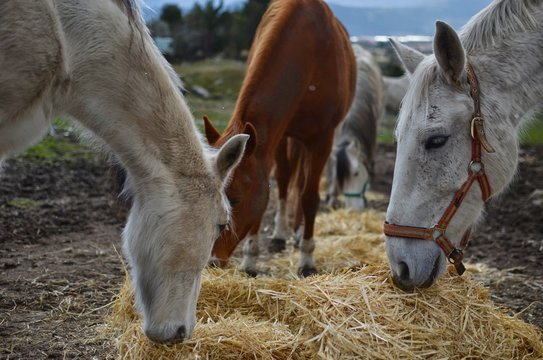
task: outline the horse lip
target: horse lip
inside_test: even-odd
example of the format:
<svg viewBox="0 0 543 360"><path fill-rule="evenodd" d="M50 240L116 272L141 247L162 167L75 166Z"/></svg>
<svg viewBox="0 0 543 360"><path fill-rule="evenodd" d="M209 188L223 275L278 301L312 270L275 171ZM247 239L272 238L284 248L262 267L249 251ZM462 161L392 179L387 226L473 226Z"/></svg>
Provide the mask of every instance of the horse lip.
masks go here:
<svg viewBox="0 0 543 360"><path fill-rule="evenodd" d="M392 278L394 285L405 292L412 292L414 291L416 287L412 284L414 283L405 284L398 281L396 276L393 275Z"/></svg>

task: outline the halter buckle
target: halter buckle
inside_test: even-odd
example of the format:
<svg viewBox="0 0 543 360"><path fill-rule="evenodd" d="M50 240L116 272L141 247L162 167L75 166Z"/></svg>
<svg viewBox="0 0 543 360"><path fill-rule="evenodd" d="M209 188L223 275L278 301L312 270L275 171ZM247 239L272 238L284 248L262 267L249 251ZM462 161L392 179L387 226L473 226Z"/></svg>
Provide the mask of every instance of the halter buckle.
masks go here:
<svg viewBox="0 0 543 360"><path fill-rule="evenodd" d="M462 275L465 271L465 267L462 262L463 258L463 253L461 249L456 248L455 247L447 257L449 262L450 263L454 266L456 270L458 275Z"/></svg>
<svg viewBox="0 0 543 360"><path fill-rule="evenodd" d="M484 127L484 119L479 116L474 116L471 122L470 131L472 139L480 143L487 153L493 153L496 151L489 142L486 136L486 133Z"/></svg>

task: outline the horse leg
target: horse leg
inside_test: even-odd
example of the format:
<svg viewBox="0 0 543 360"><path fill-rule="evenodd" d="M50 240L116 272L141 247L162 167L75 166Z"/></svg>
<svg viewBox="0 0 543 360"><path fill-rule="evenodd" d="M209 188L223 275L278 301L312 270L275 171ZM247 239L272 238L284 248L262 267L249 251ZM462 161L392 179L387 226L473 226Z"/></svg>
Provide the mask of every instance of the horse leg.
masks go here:
<svg viewBox="0 0 543 360"><path fill-rule="evenodd" d="M304 157L305 155L303 151L304 149L300 145L296 159L297 161L295 165L296 170L295 183L294 185L296 189L296 197L292 197L295 199L294 216L292 224L292 228L294 232L294 247L299 248L303 234L303 230L302 226L303 222L303 210L302 206L301 195L303 192L305 184Z"/></svg>
<svg viewBox="0 0 543 360"><path fill-rule="evenodd" d="M276 171L275 172L278 191L277 204L274 225L274 231L271 239L268 245L268 252L273 253L277 253L283 251L286 247L286 240L289 234L289 231L287 217L287 199L288 187L290 176L290 169L288 155L288 144L286 136L281 141L277 148L275 156Z"/></svg>
<svg viewBox="0 0 543 360"><path fill-rule="evenodd" d="M252 277L257 277L257 267L256 267L259 254L259 225L254 227L253 227L247 236L244 243L243 248L243 259L240 269Z"/></svg>
<svg viewBox="0 0 543 360"><path fill-rule="evenodd" d="M305 162L305 184L302 196L302 209L304 217L304 233L300 245L300 261L298 273L302 276L306 277L316 274L316 269L313 256L315 245L313 236L315 219L320 202L319 193L319 184L321 175L331 150L333 142L332 134L326 138L306 145L307 149L306 154L307 158Z"/></svg>

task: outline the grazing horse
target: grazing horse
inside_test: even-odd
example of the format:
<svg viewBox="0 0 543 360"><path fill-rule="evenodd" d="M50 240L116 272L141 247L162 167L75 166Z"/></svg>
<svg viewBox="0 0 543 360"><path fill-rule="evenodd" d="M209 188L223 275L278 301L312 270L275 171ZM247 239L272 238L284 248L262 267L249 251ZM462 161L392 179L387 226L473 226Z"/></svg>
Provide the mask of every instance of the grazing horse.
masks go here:
<svg viewBox="0 0 543 360"><path fill-rule="evenodd" d="M279 211L286 211L286 194L290 176L287 162L285 161L287 137L295 138L303 145L305 182L301 196L301 204L305 221L299 270L301 275L306 276L316 273L313 257L314 244L313 235L314 220L319 206L319 180L333 143L334 129L344 117L352 101L355 88L355 60L347 32L322 0L273 0L264 15L258 28L249 56L247 72L234 113L222 136L215 130L209 121L204 122L209 144L220 146L235 134L244 133L251 135L244 158L234 173L231 183L227 189L227 194L233 205L233 225L231 230L225 231L215 243L213 255L224 265L239 242L249 235L243 249L244 257L242 268L249 273L255 273L256 259L258 255L258 230L269 199L269 178L272 167L276 163L276 175L279 192Z"/></svg>
<svg viewBox="0 0 543 360"><path fill-rule="evenodd" d="M408 72L412 74L409 87L400 110L396 131L397 152L391 196L384 227L387 253L394 280L398 286L406 290L430 286L446 269L447 260L454 264L459 275L463 272L462 251L469 238L470 230L483 211L486 200L502 192L514 177L518 159L518 134L522 127L543 104L543 2L539 0L497 0L471 19L458 34L444 22L437 22L434 40L434 55L425 57L418 52L392 40L393 45Z"/></svg>
<svg viewBox="0 0 543 360"><path fill-rule="evenodd" d="M214 240L230 218L230 210L224 190L225 180L242 157L247 139L246 135L234 137L218 151L206 150L196 130L192 117L180 91L178 78L154 45L133 0L103 0L83 1L61 0L0 1L0 159L17 153L39 140L47 131L55 117L59 116L76 121L116 156L127 170L133 202L123 236L123 248L131 270L137 304L143 315L143 328L148 338L161 342L174 342L190 336L196 321L195 309L200 287L201 271L208 261Z"/></svg>
<svg viewBox="0 0 543 360"><path fill-rule="evenodd" d="M365 194L373 174L374 160L374 154L376 150L377 124L384 111L384 87L380 69L370 52L357 45L352 45L357 63L357 77L355 97L348 113L342 123L336 130L333 150L328 163L327 180L327 196L329 204L334 205L337 201L338 195L343 195L345 207L360 211L368 204Z"/></svg>

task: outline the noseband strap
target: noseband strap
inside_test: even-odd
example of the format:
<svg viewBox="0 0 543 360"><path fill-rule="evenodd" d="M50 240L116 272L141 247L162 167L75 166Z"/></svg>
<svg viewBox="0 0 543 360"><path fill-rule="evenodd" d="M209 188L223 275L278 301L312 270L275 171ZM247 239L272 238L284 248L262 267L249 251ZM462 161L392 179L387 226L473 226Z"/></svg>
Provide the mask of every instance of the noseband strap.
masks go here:
<svg viewBox="0 0 543 360"><path fill-rule="evenodd" d="M417 227L392 224L385 221L383 229L385 235L395 237L433 241L443 250L449 261L454 265L458 275L462 275L466 269L462 263L463 257L463 250L467 246L471 232L471 227L467 229L462 238L459 249L455 247L446 236L446 231L452 219L466 197L473 183L477 180L481 191L482 199L485 203L492 194L490 185L487 177L485 173L481 157L482 147L490 154L495 151L487 139L484 127L484 120L482 117L480 109L480 92L477 78L470 63L467 67L467 78L470 89L470 93L474 103L474 110L470 126L472 141L471 161L467 169L468 177L457 191L437 224L430 228Z"/></svg>
<svg viewBox="0 0 543 360"><path fill-rule="evenodd" d="M343 193L344 197L349 198L360 198L363 200L364 204L364 206L367 206L368 201L366 195L365 195L367 190L368 182L365 182L361 191L356 193L352 192L345 192Z"/></svg>

